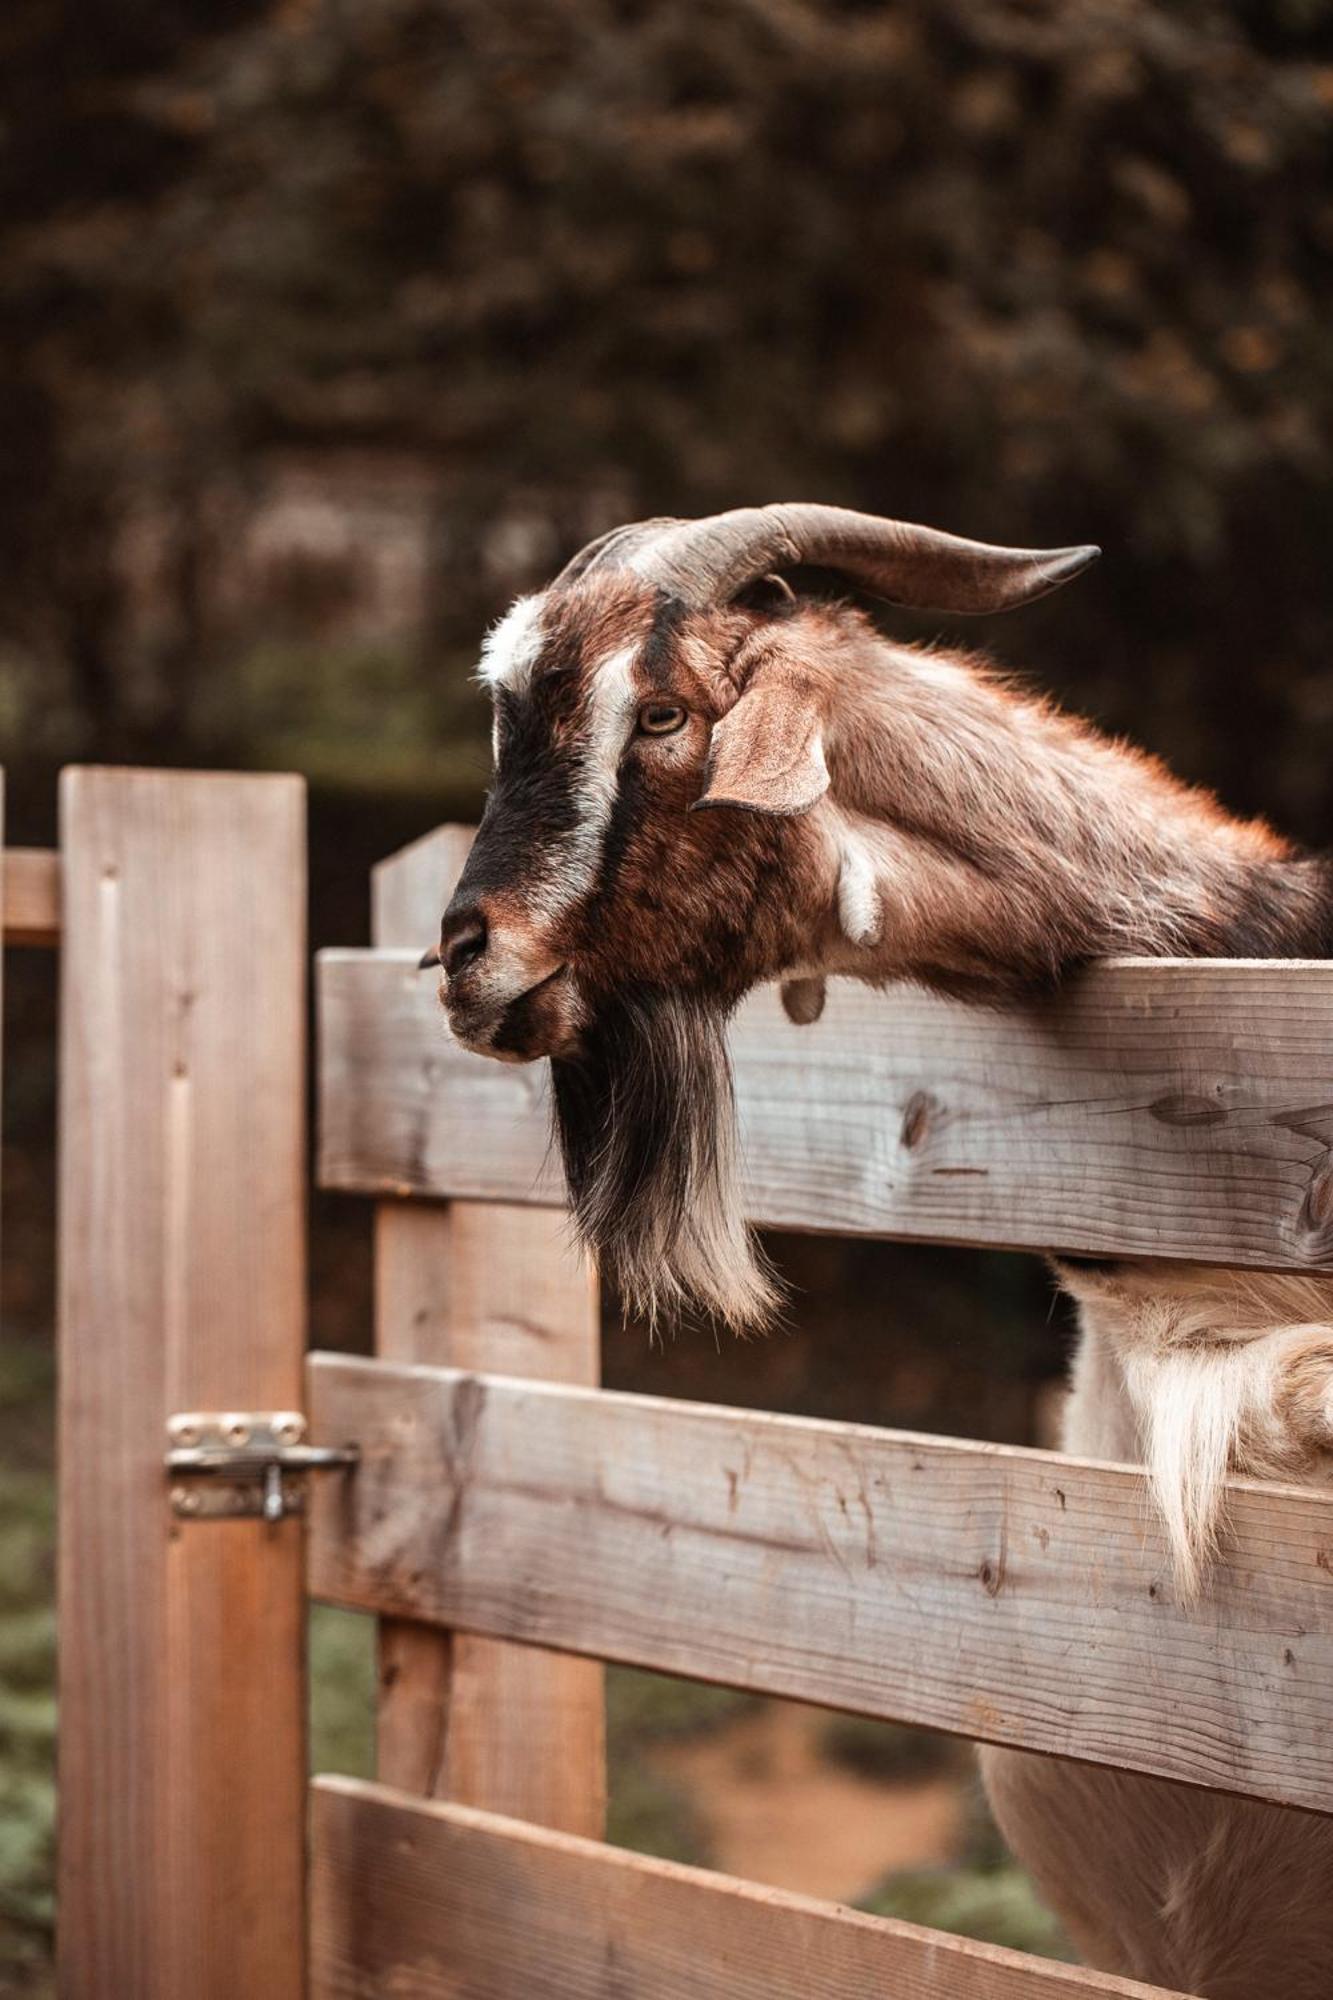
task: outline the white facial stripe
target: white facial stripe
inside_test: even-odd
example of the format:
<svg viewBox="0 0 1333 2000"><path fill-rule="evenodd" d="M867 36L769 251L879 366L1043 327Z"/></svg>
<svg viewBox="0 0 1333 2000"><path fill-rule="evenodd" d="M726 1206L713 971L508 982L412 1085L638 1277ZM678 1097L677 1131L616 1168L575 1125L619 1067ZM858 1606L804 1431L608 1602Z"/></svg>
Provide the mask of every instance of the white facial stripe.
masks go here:
<svg viewBox="0 0 1333 2000"><path fill-rule="evenodd" d="M837 899L840 924L849 941L858 944L870 944L878 937L881 915L876 873L872 857L863 840L850 831L842 837L839 848L839 871L837 885Z"/></svg>
<svg viewBox="0 0 1333 2000"><path fill-rule="evenodd" d="M566 908L592 888L603 855L605 837L617 791L619 765L639 696L633 682L633 666L639 650L638 641L625 645L599 662L591 674L589 694L589 734L579 784L579 815L563 861L560 882L561 901Z"/></svg>
<svg viewBox="0 0 1333 2000"><path fill-rule="evenodd" d="M620 759L628 736L627 725L639 699L633 680L633 666L639 650L638 642L629 643L603 659L594 670L590 684L590 744L580 792L588 817L603 832L614 800Z"/></svg>
<svg viewBox="0 0 1333 2000"><path fill-rule="evenodd" d="M539 594L519 598L489 632L483 642L476 678L491 689L521 687L528 681L540 653L543 641L541 619L544 597Z"/></svg>
<svg viewBox="0 0 1333 2000"><path fill-rule="evenodd" d="M589 717L578 782L576 822L572 830L551 853L546 880L528 880L525 891L530 912L544 922L553 922L593 888L602 859L606 833L617 791L619 765L640 697L633 680L633 666L640 647L637 641L610 653L594 668L589 681ZM493 729L493 743L498 760L498 737Z"/></svg>

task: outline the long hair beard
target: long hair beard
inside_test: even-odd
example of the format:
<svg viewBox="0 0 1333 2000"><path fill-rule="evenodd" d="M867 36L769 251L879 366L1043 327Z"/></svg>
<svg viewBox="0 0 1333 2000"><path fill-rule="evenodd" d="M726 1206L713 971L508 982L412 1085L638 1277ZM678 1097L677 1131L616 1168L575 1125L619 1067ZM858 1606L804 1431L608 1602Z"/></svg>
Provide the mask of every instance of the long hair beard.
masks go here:
<svg viewBox="0 0 1333 2000"><path fill-rule="evenodd" d="M554 1122L577 1227L627 1301L654 1325L661 1317L694 1308L717 1316L738 1332L759 1328L772 1317L779 1293L744 1220L736 1171L737 1137L731 1072L721 1012L687 995L646 988L601 1002L577 1058L552 1061Z"/></svg>

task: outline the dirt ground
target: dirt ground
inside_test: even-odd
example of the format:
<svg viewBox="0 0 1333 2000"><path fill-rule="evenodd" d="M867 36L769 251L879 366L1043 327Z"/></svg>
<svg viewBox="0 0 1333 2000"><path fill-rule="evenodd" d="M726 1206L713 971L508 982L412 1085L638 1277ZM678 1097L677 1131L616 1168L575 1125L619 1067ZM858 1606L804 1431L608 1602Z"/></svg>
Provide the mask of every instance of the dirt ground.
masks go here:
<svg viewBox="0 0 1333 2000"><path fill-rule="evenodd" d="M855 1901L892 1870L947 1864L957 1852L965 1809L963 1790L954 1773L891 1786L832 1764L819 1748L828 1719L824 1711L786 1702L769 1704L715 1734L691 1741L654 1746L649 1756L653 1767L687 1792L705 1830L717 1867L747 1879L838 1901Z"/></svg>

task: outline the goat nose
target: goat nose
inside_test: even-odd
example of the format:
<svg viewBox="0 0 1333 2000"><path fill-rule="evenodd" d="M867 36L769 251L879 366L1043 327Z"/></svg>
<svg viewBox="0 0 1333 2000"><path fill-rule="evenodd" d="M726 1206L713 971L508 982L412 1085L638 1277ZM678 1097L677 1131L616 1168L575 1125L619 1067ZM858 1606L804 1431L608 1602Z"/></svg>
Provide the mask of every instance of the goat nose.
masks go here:
<svg viewBox="0 0 1333 2000"><path fill-rule="evenodd" d="M453 914L447 913L442 928L440 961L449 978L456 977L469 965L484 954L488 939L486 920L480 908L474 905Z"/></svg>

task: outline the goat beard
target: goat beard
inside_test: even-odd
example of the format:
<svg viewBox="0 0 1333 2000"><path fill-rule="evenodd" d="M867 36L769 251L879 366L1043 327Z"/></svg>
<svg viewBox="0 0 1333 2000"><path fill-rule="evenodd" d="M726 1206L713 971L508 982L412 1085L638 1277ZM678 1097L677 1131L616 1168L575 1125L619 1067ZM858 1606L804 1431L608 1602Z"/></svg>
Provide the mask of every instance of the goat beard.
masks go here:
<svg viewBox="0 0 1333 2000"><path fill-rule="evenodd" d="M553 1060L553 1113L576 1225L625 1300L653 1326L692 1309L715 1315L739 1333L760 1329L771 1319L779 1302L779 1290L744 1220L736 1167L738 1147L731 1069L725 1041L726 1012L693 996L659 989L641 989L601 1001L582 1037L579 1057Z"/></svg>

